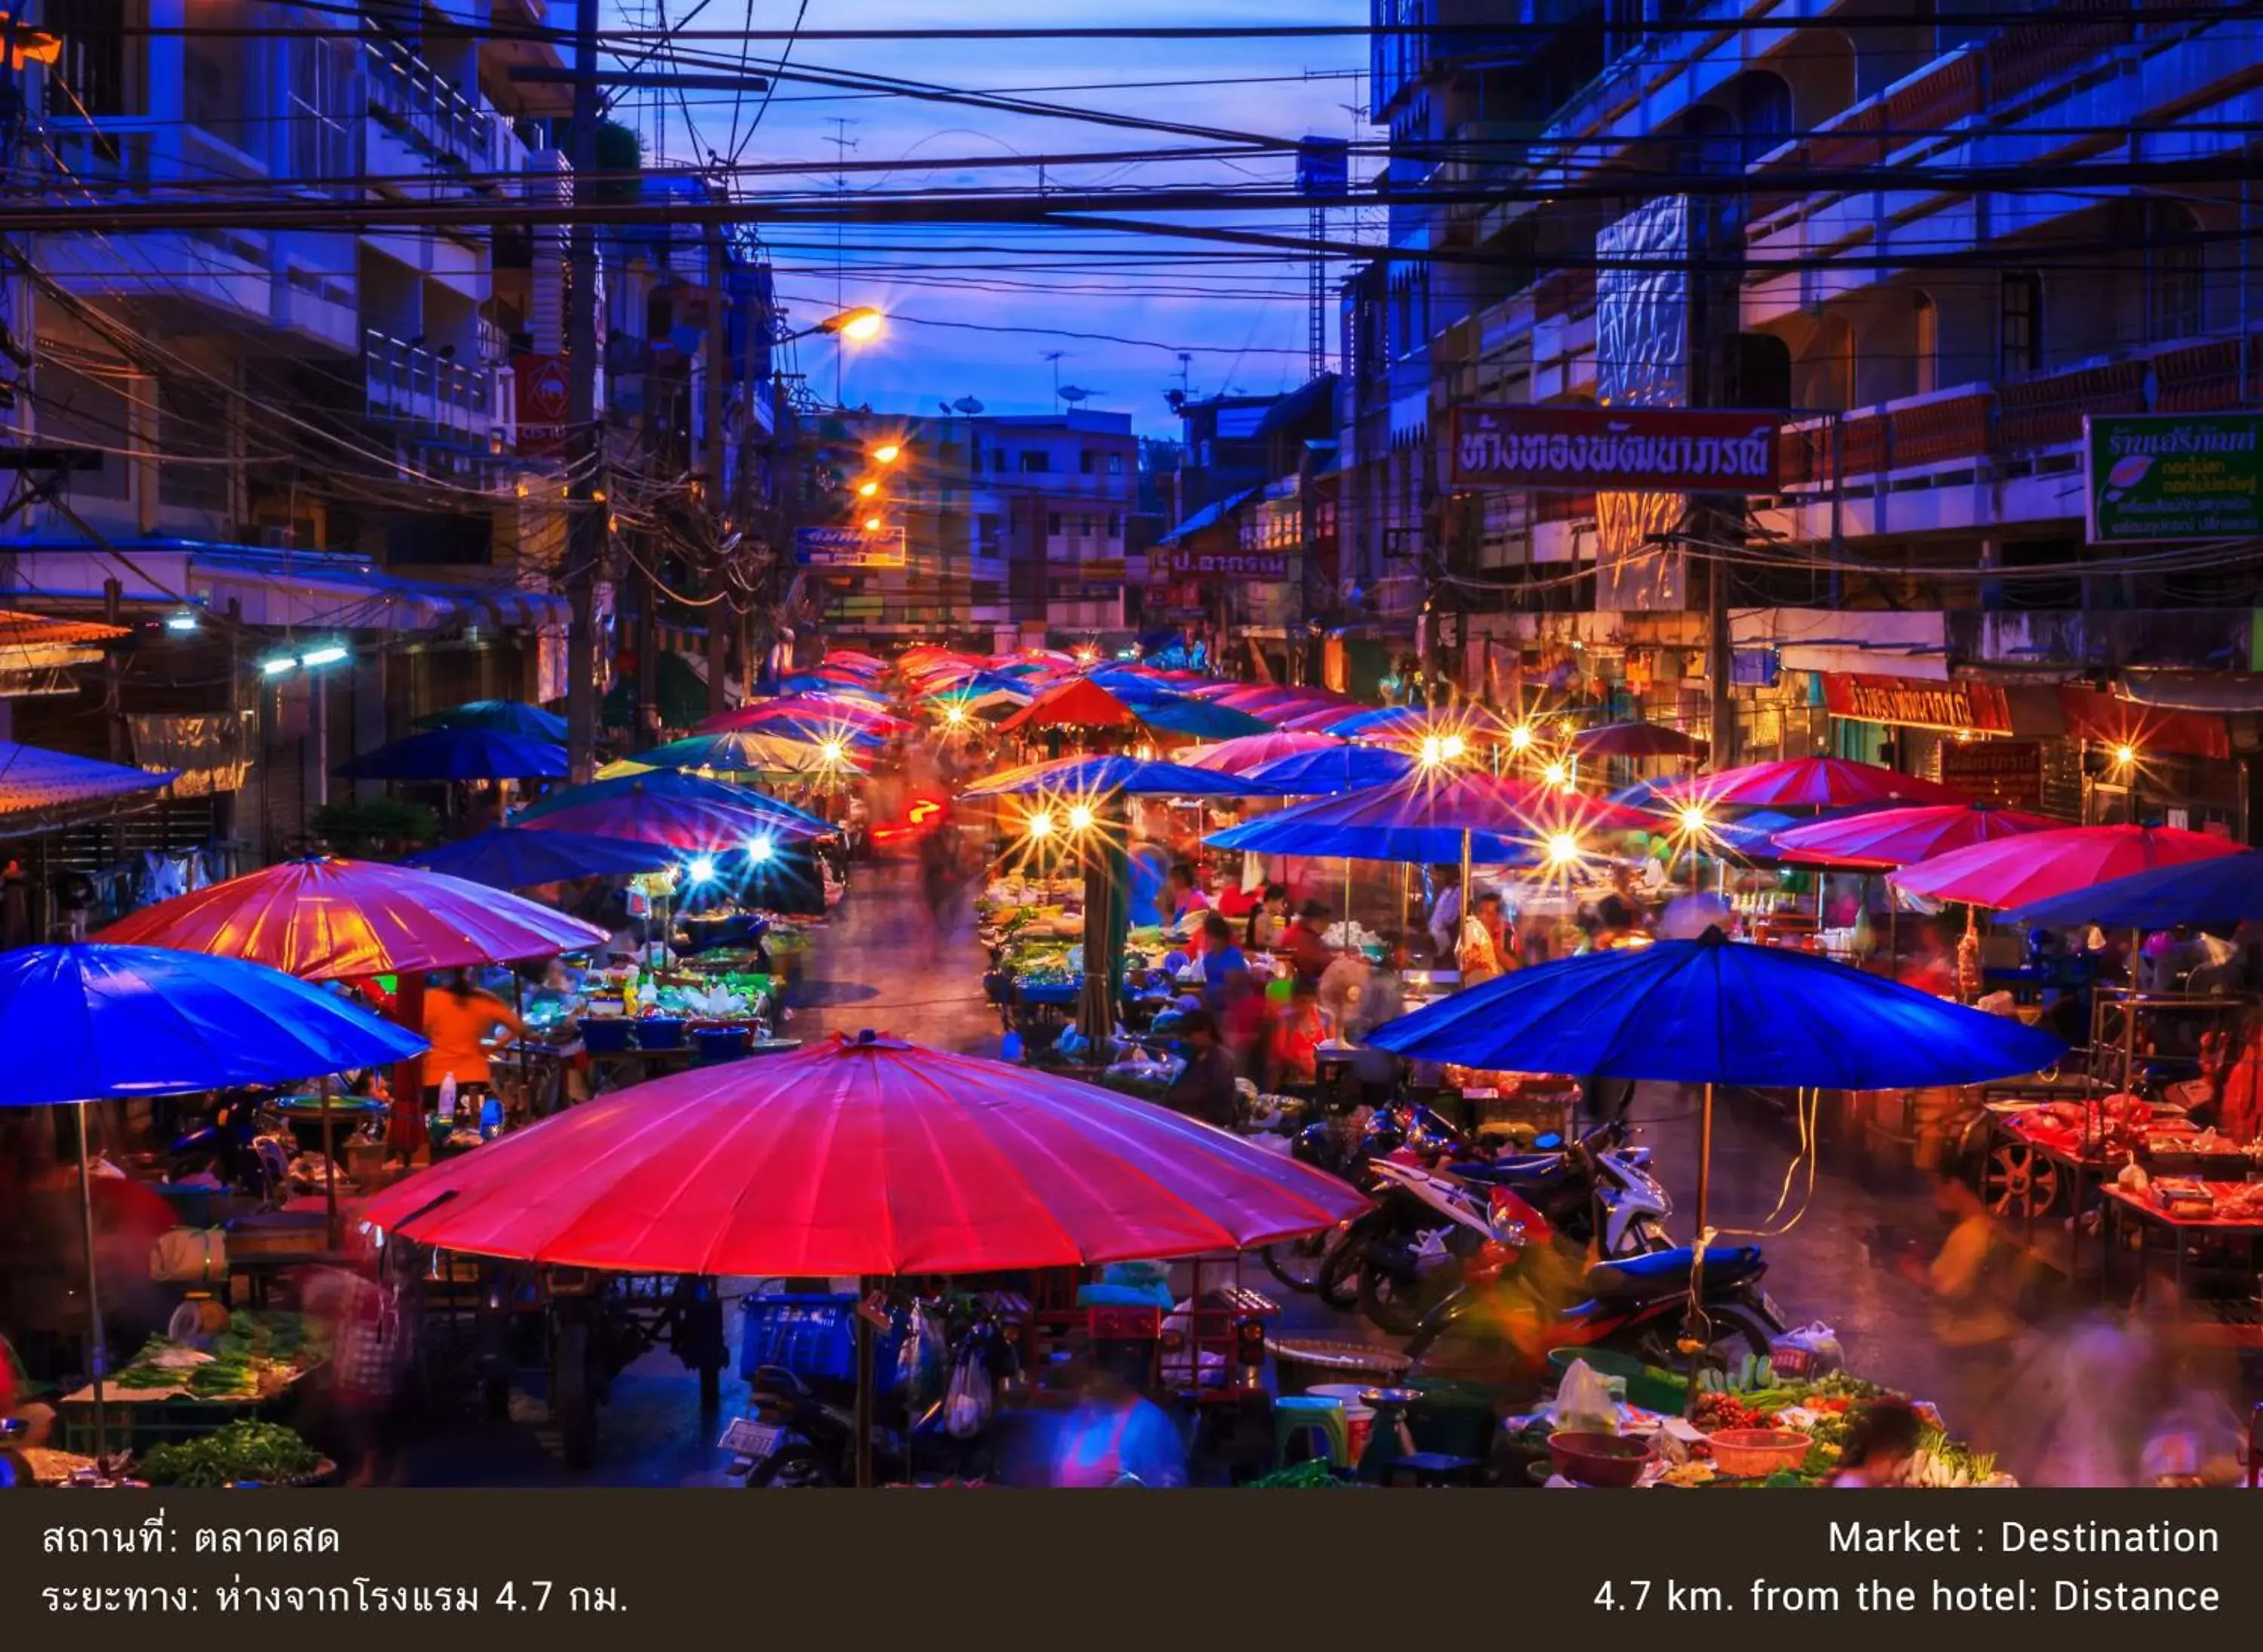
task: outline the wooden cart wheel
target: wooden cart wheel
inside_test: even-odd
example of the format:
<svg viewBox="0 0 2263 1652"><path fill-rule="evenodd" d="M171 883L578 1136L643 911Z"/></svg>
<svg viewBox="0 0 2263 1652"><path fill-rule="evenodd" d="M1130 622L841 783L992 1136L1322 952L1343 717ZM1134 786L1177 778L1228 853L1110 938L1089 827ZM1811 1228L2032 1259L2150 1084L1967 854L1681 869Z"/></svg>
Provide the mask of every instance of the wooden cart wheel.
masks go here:
<svg viewBox="0 0 2263 1652"><path fill-rule="evenodd" d="M564 1319L557 1327L553 1355L551 1411L560 1431L563 1455L568 1467L577 1471L589 1469L594 1459L596 1433L596 1403L591 1378L592 1344L590 1325L578 1317Z"/></svg>
<svg viewBox="0 0 2263 1652"><path fill-rule="evenodd" d="M2002 1217L2023 1218L2047 1214L2059 1201L2060 1180L2057 1164L2031 1147L2015 1142L1999 1145L1990 1156L1984 1173L1981 1192L1992 1212Z"/></svg>

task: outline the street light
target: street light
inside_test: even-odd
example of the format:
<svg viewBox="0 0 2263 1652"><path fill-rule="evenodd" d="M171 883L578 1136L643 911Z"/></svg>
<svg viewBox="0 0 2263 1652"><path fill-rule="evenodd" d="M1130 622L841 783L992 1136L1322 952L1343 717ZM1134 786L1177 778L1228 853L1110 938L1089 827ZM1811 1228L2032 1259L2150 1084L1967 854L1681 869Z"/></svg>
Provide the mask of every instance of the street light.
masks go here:
<svg viewBox="0 0 2263 1652"><path fill-rule="evenodd" d="M1041 841L1052 837L1056 828L1056 820L1051 812L1042 810L1030 815L1026 822L1025 829L1030 838Z"/></svg>
<svg viewBox="0 0 2263 1652"><path fill-rule="evenodd" d="M876 515L865 518L863 525L865 531L871 533L878 533L884 525L883 518Z"/></svg>
<svg viewBox="0 0 2263 1652"><path fill-rule="evenodd" d="M875 463L883 466L893 464L900 457L902 449L899 444L890 442L882 444L872 450L870 456Z"/></svg>
<svg viewBox="0 0 2263 1652"><path fill-rule="evenodd" d="M866 479L857 485L855 491L857 496L869 499L877 496L879 491L879 482L873 479Z"/></svg>
<svg viewBox="0 0 2263 1652"><path fill-rule="evenodd" d="M1079 803L1068 810L1068 823L1072 830L1081 833L1090 830L1095 822L1095 816L1091 808Z"/></svg>

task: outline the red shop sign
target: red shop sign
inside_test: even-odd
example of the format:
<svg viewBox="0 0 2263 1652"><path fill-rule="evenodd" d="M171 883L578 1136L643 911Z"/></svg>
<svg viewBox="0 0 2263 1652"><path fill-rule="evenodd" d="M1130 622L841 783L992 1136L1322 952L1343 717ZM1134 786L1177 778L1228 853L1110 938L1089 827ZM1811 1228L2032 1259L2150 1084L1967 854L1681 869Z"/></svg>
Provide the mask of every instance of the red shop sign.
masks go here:
<svg viewBox="0 0 2263 1652"><path fill-rule="evenodd" d="M1779 489L1779 426L1776 416L1761 412L1633 408L1608 409L1562 406L1469 406L1453 410L1450 474L1454 486L1590 491L1773 494Z"/></svg>
<svg viewBox="0 0 2263 1652"><path fill-rule="evenodd" d="M1156 580L1198 577L1233 577L1254 582L1283 581L1288 577L1288 554L1281 552L1201 551L1175 547L1168 549L1158 548L1149 553L1150 577Z"/></svg>
<svg viewBox="0 0 2263 1652"><path fill-rule="evenodd" d="M1824 679L1825 701L1831 714L1862 721L1951 731L2003 734L2014 732L2008 699L2001 689L1989 684L1967 681L1938 681L1866 674L1826 673Z"/></svg>

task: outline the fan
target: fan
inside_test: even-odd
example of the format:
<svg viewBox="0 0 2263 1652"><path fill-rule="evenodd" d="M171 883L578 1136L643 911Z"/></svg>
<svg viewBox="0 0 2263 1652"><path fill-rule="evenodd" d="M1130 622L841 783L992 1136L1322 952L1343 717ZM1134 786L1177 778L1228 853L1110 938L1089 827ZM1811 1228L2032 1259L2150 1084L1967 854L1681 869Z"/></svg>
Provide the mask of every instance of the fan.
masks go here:
<svg viewBox="0 0 2263 1652"><path fill-rule="evenodd" d="M1369 968L1363 959L1349 953L1338 956L1322 974L1318 987L1318 1005L1339 1037L1349 1038L1357 1023L1367 1022L1367 999L1370 977ZM1367 1025L1381 1025L1378 1020Z"/></svg>

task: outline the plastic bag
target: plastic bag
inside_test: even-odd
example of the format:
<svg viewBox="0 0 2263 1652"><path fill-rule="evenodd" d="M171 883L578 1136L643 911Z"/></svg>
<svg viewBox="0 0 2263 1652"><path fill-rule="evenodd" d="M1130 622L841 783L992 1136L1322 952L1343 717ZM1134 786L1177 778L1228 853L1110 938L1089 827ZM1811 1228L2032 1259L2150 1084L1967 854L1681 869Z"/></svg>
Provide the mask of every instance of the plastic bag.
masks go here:
<svg viewBox="0 0 2263 1652"><path fill-rule="evenodd" d="M1583 1360L1574 1360L1563 1375L1552 1409L1552 1424L1557 1431L1580 1431L1615 1433L1618 1431L1619 1409L1611 1395L1607 1379Z"/></svg>
<svg viewBox="0 0 2263 1652"><path fill-rule="evenodd" d="M1833 1329L1819 1321L1771 1339L1769 1352L1770 1365L1778 1377L1811 1380L1843 1368L1843 1351Z"/></svg>
<svg viewBox="0 0 2263 1652"><path fill-rule="evenodd" d="M944 1402L944 1425L952 1438L969 1439L980 1433L989 1420L993 1401L992 1388L980 1356L971 1351L962 1355L955 1365Z"/></svg>

